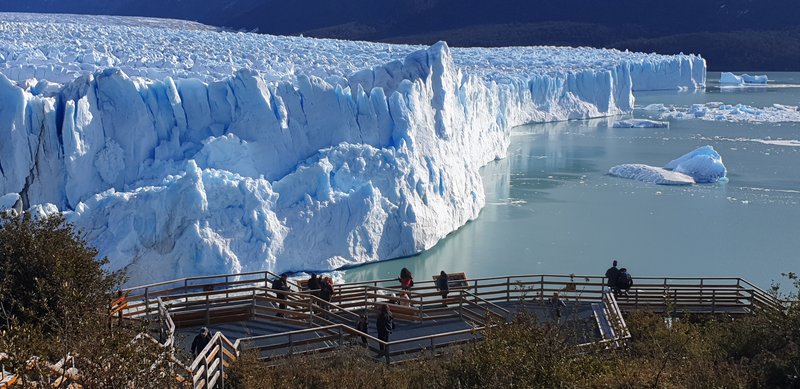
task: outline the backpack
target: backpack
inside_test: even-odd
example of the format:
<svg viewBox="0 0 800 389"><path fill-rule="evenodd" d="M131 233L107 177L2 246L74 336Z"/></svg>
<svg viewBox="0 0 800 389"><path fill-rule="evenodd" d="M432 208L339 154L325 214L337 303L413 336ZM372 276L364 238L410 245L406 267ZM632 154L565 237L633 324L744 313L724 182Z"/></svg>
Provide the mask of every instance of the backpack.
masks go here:
<svg viewBox="0 0 800 389"><path fill-rule="evenodd" d="M618 285L619 287L624 289L629 288L632 286L632 277L629 272L628 274L627 272L619 275L621 276L618 279Z"/></svg>

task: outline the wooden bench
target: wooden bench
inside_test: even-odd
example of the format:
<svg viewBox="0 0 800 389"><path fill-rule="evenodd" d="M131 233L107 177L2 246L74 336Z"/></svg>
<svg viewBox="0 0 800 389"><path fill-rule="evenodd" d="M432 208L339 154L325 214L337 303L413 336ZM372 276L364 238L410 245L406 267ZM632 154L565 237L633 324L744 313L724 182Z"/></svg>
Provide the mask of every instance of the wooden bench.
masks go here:
<svg viewBox="0 0 800 389"><path fill-rule="evenodd" d="M465 289L469 288L466 274L463 272L456 273L447 273L448 277L448 282L449 290L454 290ZM439 275L435 275L432 277L435 282L438 282Z"/></svg>

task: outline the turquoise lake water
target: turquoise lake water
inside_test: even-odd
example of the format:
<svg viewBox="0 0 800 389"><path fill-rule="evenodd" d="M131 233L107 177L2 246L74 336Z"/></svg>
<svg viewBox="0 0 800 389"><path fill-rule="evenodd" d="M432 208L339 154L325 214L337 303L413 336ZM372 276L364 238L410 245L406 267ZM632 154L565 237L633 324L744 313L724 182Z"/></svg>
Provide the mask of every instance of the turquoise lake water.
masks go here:
<svg viewBox="0 0 800 389"><path fill-rule="evenodd" d="M469 277L546 273L602 274L615 258L635 276L740 276L766 288L784 272L800 272L800 146L800 122L769 124L720 122L696 120L671 120L669 129L611 128L612 123L628 116L589 120L529 125L515 128L507 158L491 163L482 169L487 202L478 219L469 223L426 252L413 257L369 264L345 270L346 281L397 277L401 268L407 266L418 279L428 279L439 271L466 272ZM800 73L768 73L771 87L730 88L714 85L720 74L710 73L708 89L697 92L664 91L636 93L636 107L660 102L682 107L708 102L768 107L775 103L800 106ZM730 181L726 183L683 187L662 186L607 176L608 168L621 163L641 163L660 166L698 147L711 144L722 156ZM632 117L653 119L659 113L637 109ZM760 140L788 140L790 145L763 144Z"/></svg>

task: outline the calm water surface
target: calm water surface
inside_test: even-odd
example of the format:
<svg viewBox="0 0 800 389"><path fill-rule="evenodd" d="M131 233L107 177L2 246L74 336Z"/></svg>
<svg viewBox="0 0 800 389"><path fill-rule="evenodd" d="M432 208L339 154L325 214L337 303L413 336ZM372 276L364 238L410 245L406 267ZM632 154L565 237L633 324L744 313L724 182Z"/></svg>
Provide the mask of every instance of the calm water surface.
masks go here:
<svg viewBox="0 0 800 389"><path fill-rule="evenodd" d="M671 120L669 129L614 129L610 125L621 117L523 126L514 130L507 158L490 164L482 170L488 203L478 219L457 230L430 250L413 257L365 265L347 270L344 278L349 281L396 277L402 267L407 267L421 280L443 271L465 271L471 277L532 273L602 274L615 258L635 276L742 276L765 288L783 272L800 270L800 147L761 144L751 139L800 140L800 123L750 124L693 120ZM707 143L719 151L729 171L729 183L686 187L661 186L607 176L608 168L621 163L642 163L659 166ZM658 102L683 106L711 101L765 107L774 103L800 106L800 73L770 73L771 88L721 88L713 83L720 75L709 73L710 86L703 92L637 92L636 107ZM633 117L651 117L657 114L637 109Z"/></svg>

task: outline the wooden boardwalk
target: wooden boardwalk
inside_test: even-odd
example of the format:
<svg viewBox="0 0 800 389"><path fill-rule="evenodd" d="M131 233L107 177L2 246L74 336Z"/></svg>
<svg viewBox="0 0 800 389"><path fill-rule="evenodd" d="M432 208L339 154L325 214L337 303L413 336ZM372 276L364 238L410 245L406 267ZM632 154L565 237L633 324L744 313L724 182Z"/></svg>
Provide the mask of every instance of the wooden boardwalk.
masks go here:
<svg viewBox="0 0 800 389"><path fill-rule="evenodd" d="M421 281L403 298L396 279L379 280L336 285L332 302L322 301L294 284L287 300L279 300L268 286L275 275L268 272L189 278L133 288L123 291L110 310L118 320L156 319L158 338L167 346L185 350L200 327L207 326L215 333L212 341L199 357L185 366L183 375L197 387L213 387L224 382L224 369L243 351L257 352L264 359L280 363L281 356L306 353L318 355L345 347L363 347L380 360L391 363L438 354L447 347L480 340L483 328L510 322L516 313L525 311L544 321L553 320L552 310L547 302L555 292L567 306L560 324L574 329L576 347L614 348L624 343L630 336L624 321L624 312L638 309L661 312L667 315L684 314L715 314L744 315L766 309L781 309L781 303L764 291L739 278L699 278L637 277L634 286L629 292L616 298L605 286L605 278L596 276L558 275L525 275L466 279L443 300L432 281ZM390 305L398 326L387 343L374 337L377 308L384 304ZM363 333L355 329L355 322L362 313L370 318L369 331ZM279 303L286 303L287 309L279 309Z"/></svg>

